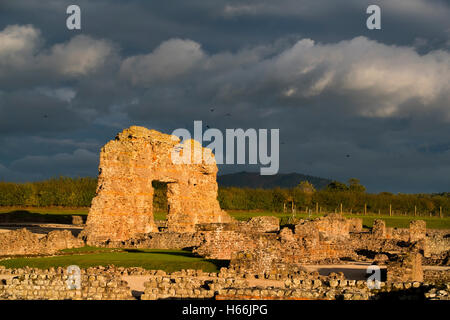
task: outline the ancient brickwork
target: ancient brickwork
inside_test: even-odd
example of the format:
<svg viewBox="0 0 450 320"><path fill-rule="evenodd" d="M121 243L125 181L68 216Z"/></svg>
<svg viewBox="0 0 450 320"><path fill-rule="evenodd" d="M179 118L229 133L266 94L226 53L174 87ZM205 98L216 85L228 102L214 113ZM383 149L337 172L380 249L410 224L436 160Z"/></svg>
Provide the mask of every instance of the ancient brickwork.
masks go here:
<svg viewBox="0 0 450 320"><path fill-rule="evenodd" d="M133 126L117 135L116 139L106 144L101 150L97 194L92 203L84 233L87 237L88 243L108 240L121 241L130 239L140 234L158 231L153 219L153 192L152 181L167 183L168 217L168 225L169 231L180 232L193 232L197 223L232 222L231 218L221 209L217 200L217 184L216 180L217 168L213 155L209 149L201 147L198 142L192 140L186 141L180 146L178 137L164 134L154 130ZM200 150L200 155L205 154L204 158L200 158L199 163L185 164L175 164L172 160L172 152L186 153L190 150ZM191 160L199 160L193 151L192 154L197 158Z"/></svg>
<svg viewBox="0 0 450 320"><path fill-rule="evenodd" d="M84 242L80 239L74 237L71 232L67 230L59 231L52 231L43 237L31 232L24 228L3 233L0 233L0 256L17 255L28 255L47 254L51 254L63 249L80 247L84 246Z"/></svg>

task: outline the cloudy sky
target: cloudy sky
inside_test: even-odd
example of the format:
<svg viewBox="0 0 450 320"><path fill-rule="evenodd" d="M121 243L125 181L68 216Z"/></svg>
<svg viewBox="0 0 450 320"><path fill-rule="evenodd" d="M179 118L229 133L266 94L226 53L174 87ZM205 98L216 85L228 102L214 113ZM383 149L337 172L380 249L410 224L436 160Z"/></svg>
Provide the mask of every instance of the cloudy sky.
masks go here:
<svg viewBox="0 0 450 320"><path fill-rule="evenodd" d="M297 172L344 181L356 176L372 192L441 192L450 190L450 2L443 0L348 0L208 1L204 0L142 1L97 0L89 1L39 0L0 0L0 181L28 181L63 175L76 176L97 175L99 148L129 125L140 125L170 133L177 128L192 128L194 120L202 120L204 125L224 130L228 128L280 128L280 173ZM366 9L370 3L381 6L381 30L368 30ZM72 3L81 7L81 30L68 30L66 9ZM221 165L219 174L259 168Z"/></svg>

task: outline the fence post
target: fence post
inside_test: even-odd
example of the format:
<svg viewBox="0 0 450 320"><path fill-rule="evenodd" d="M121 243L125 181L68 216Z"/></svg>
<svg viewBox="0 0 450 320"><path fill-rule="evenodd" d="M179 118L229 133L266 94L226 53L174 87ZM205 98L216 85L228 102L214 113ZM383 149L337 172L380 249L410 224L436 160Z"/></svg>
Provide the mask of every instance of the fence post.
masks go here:
<svg viewBox="0 0 450 320"><path fill-rule="evenodd" d="M343 210L343 205L341 202L340 207L340 213L342 216Z"/></svg>
<svg viewBox="0 0 450 320"><path fill-rule="evenodd" d="M365 202L364 207L364 215L367 215L367 205Z"/></svg>
<svg viewBox="0 0 450 320"><path fill-rule="evenodd" d="M389 215L392 216L392 206L390 203L389 208Z"/></svg>

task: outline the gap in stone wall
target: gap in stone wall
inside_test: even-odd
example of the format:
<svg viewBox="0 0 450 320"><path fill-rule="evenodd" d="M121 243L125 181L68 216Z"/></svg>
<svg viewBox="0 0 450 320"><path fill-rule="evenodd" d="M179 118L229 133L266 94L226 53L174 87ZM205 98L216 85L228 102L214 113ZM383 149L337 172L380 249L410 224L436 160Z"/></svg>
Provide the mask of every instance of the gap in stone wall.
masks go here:
<svg viewBox="0 0 450 320"><path fill-rule="evenodd" d="M150 183L152 183L152 187L154 188L153 201L153 209L154 217L160 216L164 216L166 220L169 209L168 200L167 196L168 188L168 184L169 183L156 180L154 180Z"/></svg>

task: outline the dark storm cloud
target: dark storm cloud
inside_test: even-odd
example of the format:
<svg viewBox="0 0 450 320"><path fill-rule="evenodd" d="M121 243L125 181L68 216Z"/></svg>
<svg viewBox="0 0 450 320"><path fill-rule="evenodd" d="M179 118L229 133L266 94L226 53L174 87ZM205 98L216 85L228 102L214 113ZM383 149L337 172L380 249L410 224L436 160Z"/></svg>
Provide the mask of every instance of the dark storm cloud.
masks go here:
<svg viewBox="0 0 450 320"><path fill-rule="evenodd" d="M209 50L236 50L246 45L264 44L289 35L313 38L317 41L335 41L362 35L388 43L411 44L417 39L425 40L433 49L446 43L449 38L449 5L445 0L350 0L337 2L329 0L232 1L176 0L168 2L164 1L138 1L100 0L94 1L80 0L76 2L82 9L83 31L95 37L108 38L122 45L127 54L150 51L163 41L174 37L189 38L200 42ZM0 28L13 24L32 24L38 26L52 43L66 40L74 34L65 28L65 9L74 1L64 0L46 0L38 1L17 0L3 1L0 13ZM369 4L379 4L382 9L383 27L388 31L379 33L370 32L365 28L366 9Z"/></svg>
<svg viewBox="0 0 450 320"><path fill-rule="evenodd" d="M70 131L84 126L87 122L82 116L75 111L71 110L70 106L67 102L54 97L37 92L24 92L18 91L11 93L2 93L0 96L0 132L2 135L7 134L36 134L50 132Z"/></svg>
<svg viewBox="0 0 450 320"><path fill-rule="evenodd" d="M68 31L65 27L67 1L47 1L33 2L18 0L3 2L0 8L0 180L33 180L55 175L95 175L100 146L125 127L136 124L168 132L180 127L192 128L193 120L202 120L204 127L229 128L280 128L280 159L282 172L299 172L342 180L357 176L372 192L382 190L412 192L448 191L450 131L449 126L450 43L449 4L438 0L369 1L382 7L382 31L368 31L365 26L367 1L211 1L78 1L82 11L82 31ZM225 165L219 168L222 173L244 168Z"/></svg>

